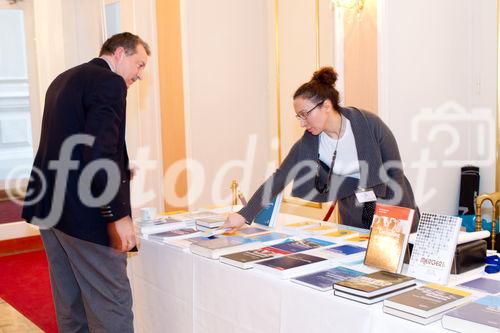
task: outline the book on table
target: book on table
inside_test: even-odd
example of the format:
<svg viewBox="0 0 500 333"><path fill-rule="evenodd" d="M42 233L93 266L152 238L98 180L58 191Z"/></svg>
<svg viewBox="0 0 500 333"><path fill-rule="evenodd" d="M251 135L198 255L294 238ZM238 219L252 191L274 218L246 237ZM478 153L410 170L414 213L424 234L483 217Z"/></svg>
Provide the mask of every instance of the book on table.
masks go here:
<svg viewBox="0 0 500 333"><path fill-rule="evenodd" d="M271 246L267 246L261 248L228 254L224 255L220 257L220 262L244 269L248 269L252 268L255 263L268 259L284 256L283 251L275 248Z"/></svg>
<svg viewBox="0 0 500 333"><path fill-rule="evenodd" d="M357 231L345 229L341 229L336 231L323 233L319 235L316 236L316 237L333 242L337 243L340 242L344 242L347 238L359 236L359 234Z"/></svg>
<svg viewBox="0 0 500 333"><path fill-rule="evenodd" d="M324 258L304 253L296 253L294 254L286 255L281 257L260 261L254 264L254 268L273 274L283 279L287 279L296 276L301 275L320 270L324 268L332 266L332 262Z"/></svg>
<svg viewBox="0 0 500 333"><path fill-rule="evenodd" d="M173 230L150 234L146 237L149 239L164 242L181 239L195 237L200 236L204 233L193 228L182 228Z"/></svg>
<svg viewBox="0 0 500 333"><path fill-rule="evenodd" d="M370 231L369 229L366 229L352 226L344 224L339 224L339 230L349 230L357 232L360 235L369 235Z"/></svg>
<svg viewBox="0 0 500 333"><path fill-rule="evenodd" d="M241 236L248 237L260 235L267 234L271 233L271 229L267 229L260 227L254 227L250 226L238 230L235 232L231 232L233 233L226 232L227 235L232 236Z"/></svg>
<svg viewBox="0 0 500 333"><path fill-rule="evenodd" d="M334 232L338 230L338 226L337 224L325 222L318 225L308 227L301 229L302 233L307 234L316 235L320 235L325 233Z"/></svg>
<svg viewBox="0 0 500 333"><path fill-rule="evenodd" d="M280 256L307 251L333 245L334 243L329 242L314 238L296 239L287 238L291 235L280 233L273 233L271 234L266 234L249 237L263 245L267 245L269 247L264 250L255 253L251 251L243 253L234 253L234 256L225 256L221 261L228 264L241 268L247 269L252 268L255 262ZM268 258L261 258L267 254Z"/></svg>
<svg viewBox="0 0 500 333"><path fill-rule="evenodd" d="M439 214L433 214L424 212L420 218L418 227L409 263L407 274L420 280L445 285L447 284L452 266L453 260L462 219L458 217Z"/></svg>
<svg viewBox="0 0 500 333"><path fill-rule="evenodd" d="M426 325L432 323L441 319L443 315L443 313L436 314L428 317L424 317L418 316L417 315L392 308L391 307L383 306L383 312L400 318L414 322L419 324Z"/></svg>
<svg viewBox="0 0 500 333"><path fill-rule="evenodd" d="M368 234L365 234L361 235L353 237L345 238L345 242L348 243L352 243L361 245L366 247L369 240L369 236Z"/></svg>
<svg viewBox="0 0 500 333"><path fill-rule="evenodd" d="M256 249L270 245L286 242L289 235L277 232L268 232L264 234L252 234L248 235L240 234L244 236L230 236L226 233L212 238L212 239L206 241L193 243L190 247L192 253L213 259L218 259L220 256L233 253ZM226 242L222 241L217 241L214 239L223 239L225 238L231 240Z"/></svg>
<svg viewBox="0 0 500 333"><path fill-rule="evenodd" d="M263 244L260 243L248 238L240 236L226 236L222 237L216 237L216 238L198 242L190 244L190 250L192 253L212 259L218 259L222 255L254 249L260 248Z"/></svg>
<svg viewBox="0 0 500 333"><path fill-rule="evenodd" d="M466 333L475 333L479 332L484 333L496 333L500 332L500 295L488 295L468 303L460 307L447 312L442 318L442 326L446 329Z"/></svg>
<svg viewBox="0 0 500 333"><path fill-rule="evenodd" d="M385 271L396 273L400 273L402 269L405 254L414 214L414 210L409 208L377 204L375 210L372 223L370 230L370 234L365 259L365 265L375 267Z"/></svg>
<svg viewBox="0 0 500 333"><path fill-rule="evenodd" d="M496 294L500 293L500 280L497 280L488 278L480 277L457 285L457 287L470 289L476 291L489 294Z"/></svg>
<svg viewBox="0 0 500 333"><path fill-rule="evenodd" d="M172 214L161 216L162 215L150 220L134 219L137 230L143 235L184 228L190 228L195 226L197 219L220 220L225 220L228 214L222 213L218 213L206 210L208 211L187 212Z"/></svg>
<svg viewBox="0 0 500 333"><path fill-rule="evenodd" d="M261 210L257 215L254 220L255 224L267 227L274 227L277 221L279 214L280 207L282 200L282 192L275 196L271 202L263 208Z"/></svg>
<svg viewBox="0 0 500 333"><path fill-rule="evenodd" d="M313 251L313 254L327 258L335 261L339 263L347 263L355 261L363 258L365 254L366 248L359 246L348 244L343 244L337 245L331 247L323 248Z"/></svg>
<svg viewBox="0 0 500 333"><path fill-rule="evenodd" d="M397 295L406 291L414 287L414 284L413 286L406 287L388 292L369 297L365 297L338 290L334 290L334 295L340 297L344 298L365 304L374 304L383 301L388 298L392 296Z"/></svg>
<svg viewBox="0 0 500 333"><path fill-rule="evenodd" d="M442 317L445 312L468 301L468 298L472 293L460 289L434 284L428 284L416 288L395 296L391 297L384 301L384 312L392 314L418 323L425 324L438 320Z"/></svg>
<svg viewBox="0 0 500 333"><path fill-rule="evenodd" d="M150 234L166 231L184 228L188 228L193 227L195 223L194 220L186 220L178 219L171 217L160 217L150 220L144 220L138 219L134 220L136 229L138 233L142 234L146 238Z"/></svg>
<svg viewBox="0 0 500 333"><path fill-rule="evenodd" d="M190 252L190 246L194 243L202 241L205 241L217 238L217 236L198 236L196 237L188 238L172 240L167 242L164 242L165 246L186 252Z"/></svg>
<svg viewBox="0 0 500 333"><path fill-rule="evenodd" d="M194 228L183 228L148 235L148 239L159 241L166 243L169 243L181 240L186 240L184 239L203 237L211 239L212 238L223 233L224 233L225 229L215 229L207 231L201 231Z"/></svg>
<svg viewBox="0 0 500 333"><path fill-rule="evenodd" d="M171 214L167 217L182 221L187 221L192 222L194 225L196 221L198 219L208 218L212 218L225 219L226 216L227 218L227 213L220 213L208 210L203 210L199 211L193 211L180 213L176 214Z"/></svg>
<svg viewBox="0 0 500 333"><path fill-rule="evenodd" d="M290 236L290 235L282 233L276 232L270 232L266 233L263 233L246 235L244 236L254 241L259 242L264 245L272 245L280 243L286 241Z"/></svg>
<svg viewBox="0 0 500 333"><path fill-rule="evenodd" d="M382 271L372 273L355 277L351 279L345 280L334 284L335 295L345 296L344 293L363 298L370 299L380 296L389 296L392 292L401 291L414 286L415 284L415 279L411 277L395 273Z"/></svg>
<svg viewBox="0 0 500 333"><path fill-rule="evenodd" d="M198 229L210 229L217 228L223 225L226 219L226 217L220 216L216 216L214 217L208 217L196 219L196 225Z"/></svg>
<svg viewBox="0 0 500 333"><path fill-rule="evenodd" d="M281 226L281 230L288 232L297 233L302 233L303 228L304 229L321 225L321 222L319 221L305 220L307 221L303 221L285 224L286 225Z"/></svg>
<svg viewBox="0 0 500 333"><path fill-rule="evenodd" d="M320 291L327 291L333 289L333 284L344 280L366 274L356 270L340 266L308 274L295 277L291 279L291 281Z"/></svg>
<svg viewBox="0 0 500 333"><path fill-rule="evenodd" d="M282 251L283 254L288 254L306 251L319 248L324 247L335 245L335 243L323 240L316 238L303 238L305 239L289 240L272 246L275 248Z"/></svg>

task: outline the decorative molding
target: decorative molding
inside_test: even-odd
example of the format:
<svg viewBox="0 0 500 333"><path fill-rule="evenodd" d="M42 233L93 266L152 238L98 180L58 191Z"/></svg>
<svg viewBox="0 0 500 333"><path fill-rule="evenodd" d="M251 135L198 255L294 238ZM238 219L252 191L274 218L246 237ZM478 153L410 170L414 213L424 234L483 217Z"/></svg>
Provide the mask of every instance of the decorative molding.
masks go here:
<svg viewBox="0 0 500 333"><path fill-rule="evenodd" d="M0 85L3 82L15 82L24 83L28 83L28 78L24 77L0 77Z"/></svg>

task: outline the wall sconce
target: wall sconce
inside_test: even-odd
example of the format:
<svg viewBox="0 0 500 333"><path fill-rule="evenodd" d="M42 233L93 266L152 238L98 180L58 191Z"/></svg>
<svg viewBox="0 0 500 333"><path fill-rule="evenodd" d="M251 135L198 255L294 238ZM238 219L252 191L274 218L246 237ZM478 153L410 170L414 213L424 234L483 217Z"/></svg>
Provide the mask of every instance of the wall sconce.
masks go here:
<svg viewBox="0 0 500 333"><path fill-rule="evenodd" d="M331 0L333 5L336 7L346 9L355 9L359 13L363 10L365 2L365 0Z"/></svg>

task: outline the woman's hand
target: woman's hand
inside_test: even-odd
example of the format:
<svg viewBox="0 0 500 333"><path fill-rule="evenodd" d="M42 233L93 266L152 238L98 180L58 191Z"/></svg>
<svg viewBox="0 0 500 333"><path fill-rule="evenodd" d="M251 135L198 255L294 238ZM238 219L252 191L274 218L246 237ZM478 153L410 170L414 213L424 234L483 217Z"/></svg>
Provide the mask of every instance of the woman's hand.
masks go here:
<svg viewBox="0 0 500 333"><path fill-rule="evenodd" d="M234 232L241 228L245 223L246 221L244 217L237 213L231 213L227 218L225 222L221 227L222 228L229 228L228 232Z"/></svg>

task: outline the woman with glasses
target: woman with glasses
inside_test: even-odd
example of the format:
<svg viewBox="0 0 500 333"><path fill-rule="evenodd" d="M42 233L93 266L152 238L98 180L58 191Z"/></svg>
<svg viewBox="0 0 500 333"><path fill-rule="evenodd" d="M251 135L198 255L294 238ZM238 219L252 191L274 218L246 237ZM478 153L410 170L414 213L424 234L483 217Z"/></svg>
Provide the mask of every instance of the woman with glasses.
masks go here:
<svg viewBox="0 0 500 333"><path fill-rule="evenodd" d="M273 198L285 188L289 182L293 181L292 196L315 202L337 202L342 224L364 228L370 228L376 201L416 209L416 217L411 230L416 230L419 215L410 184L404 174L397 144L391 131L380 118L373 114L353 107L348 108L339 106L339 94L335 87L337 74L332 67L324 67L314 73L312 79L299 87L293 97L293 106L301 127L305 128L304 134L293 146L283 162L271 177L266 180L254 194L245 207L229 216L223 227L237 229L246 223L250 224L261 209L271 202Z"/></svg>

